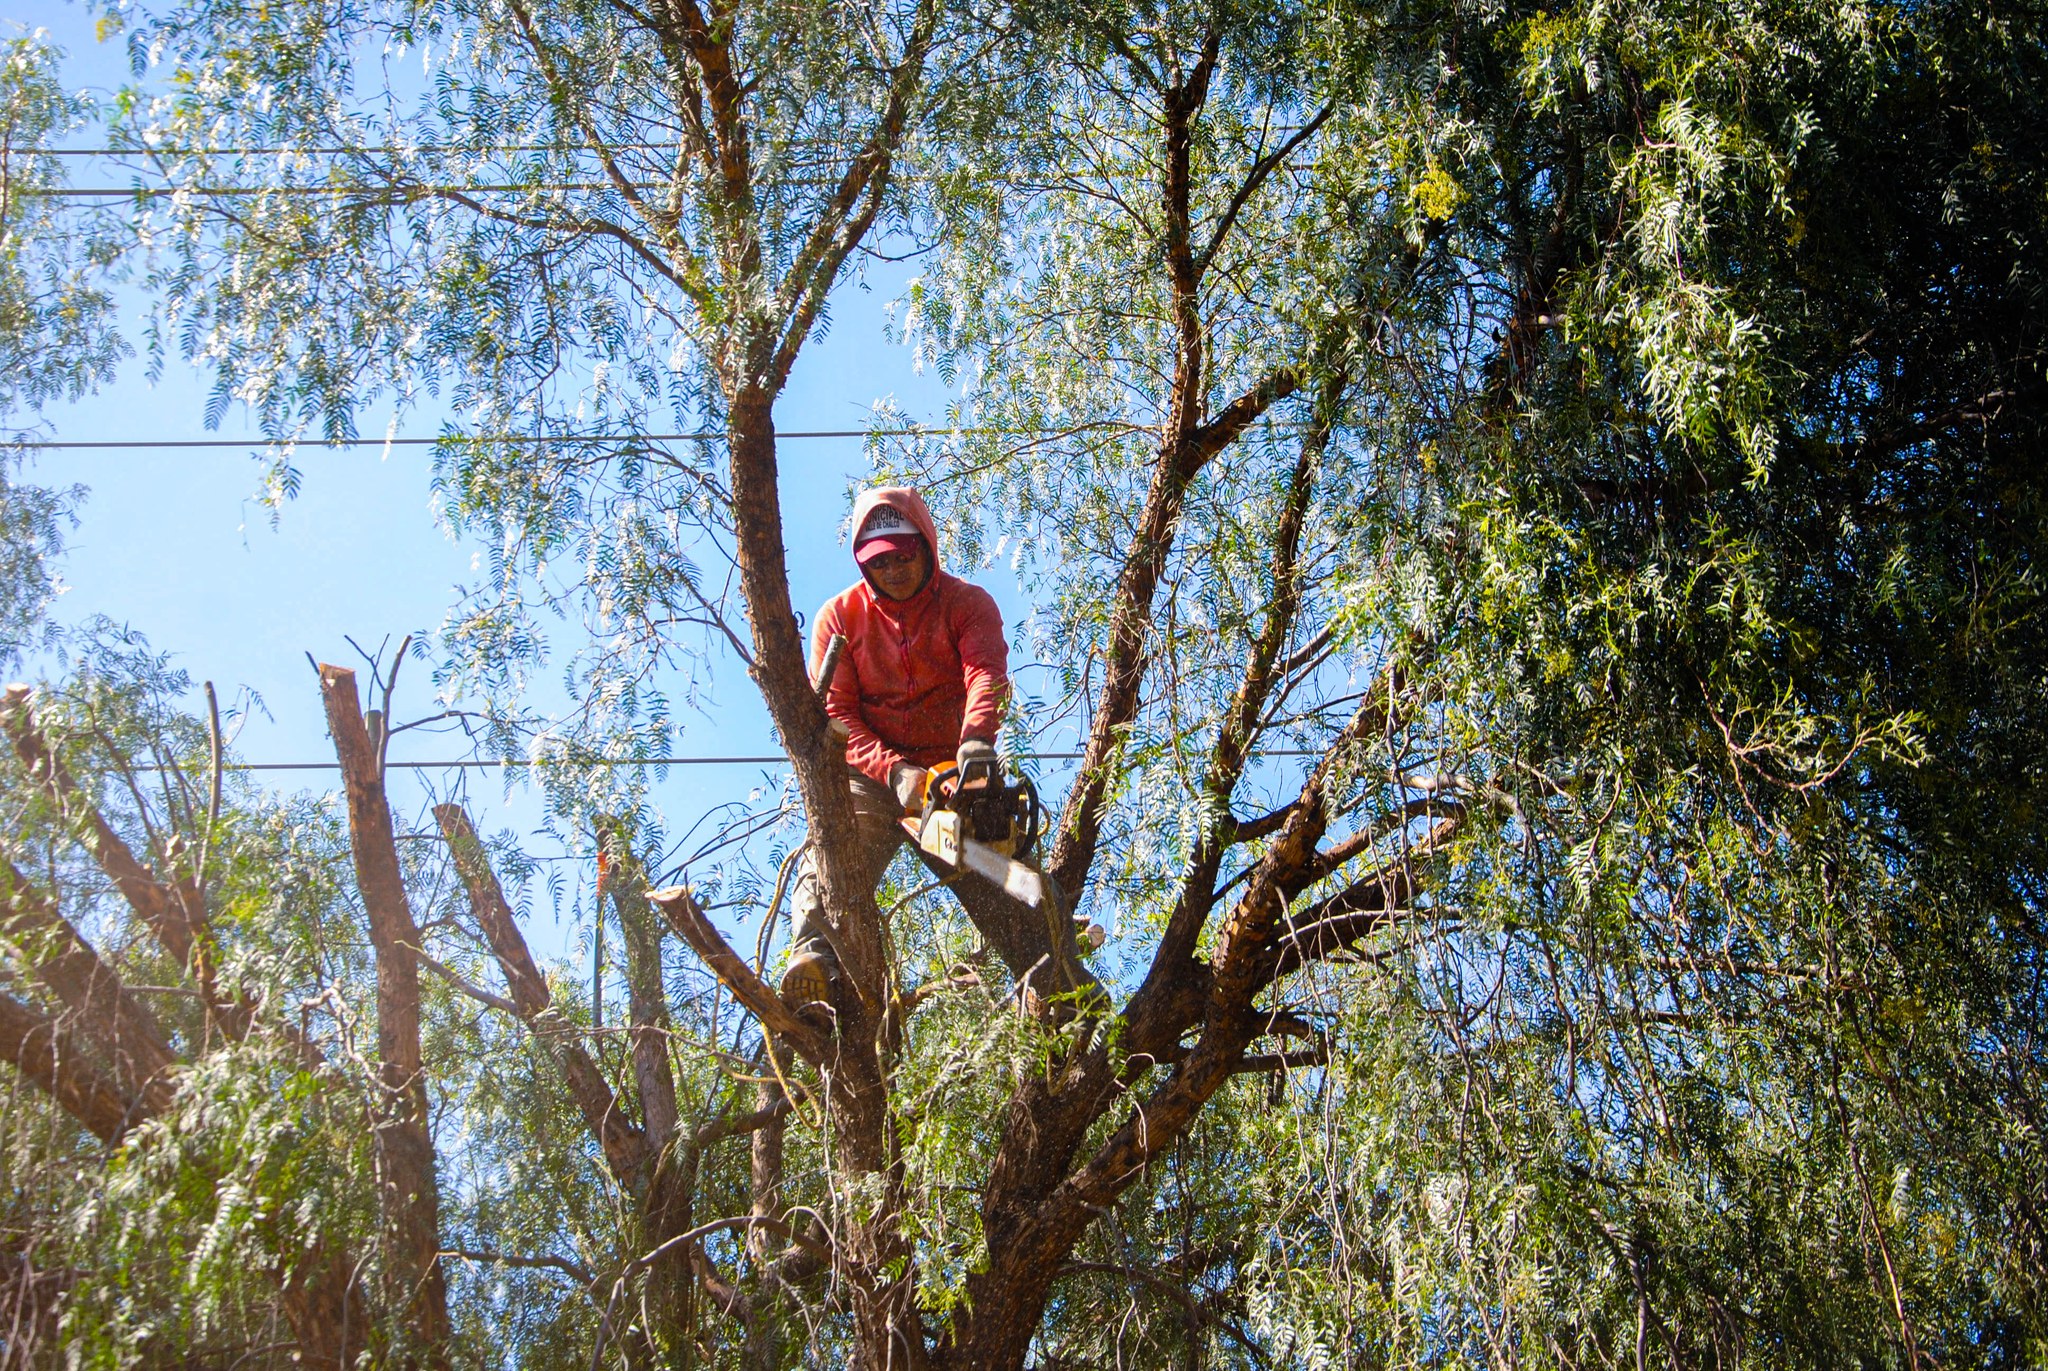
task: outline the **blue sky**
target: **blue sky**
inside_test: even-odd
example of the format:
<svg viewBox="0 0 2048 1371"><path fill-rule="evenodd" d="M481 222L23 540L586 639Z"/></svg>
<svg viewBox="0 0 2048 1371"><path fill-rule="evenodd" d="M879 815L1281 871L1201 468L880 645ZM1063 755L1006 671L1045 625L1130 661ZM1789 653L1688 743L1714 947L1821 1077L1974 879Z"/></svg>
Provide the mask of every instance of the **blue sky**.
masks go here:
<svg viewBox="0 0 2048 1371"><path fill-rule="evenodd" d="M100 614L131 624L197 678L213 680L226 700L242 687L257 692L268 712L245 721L236 750L248 763L331 760L308 655L359 666L346 637L368 646L438 627L477 550L444 534L432 519L428 448L306 450L303 491L274 514L258 499L263 471L248 449L138 449L38 453L25 476L53 484L84 483L90 491L61 570L67 586L56 616L69 624ZM936 378L915 373L910 349L885 343L889 284L842 288L834 302L834 330L806 350L777 411L780 430L859 429L877 400L888 396L912 416L937 416L945 395ZM853 578L850 557L838 538L849 489L868 471L860 439L784 442L782 482L794 601L806 613ZM137 357L101 395L46 415L53 440L158 442L253 436L245 414L231 410L216 432L204 428L205 378L174 360L153 385ZM77 7L7 0L0 17L48 33L66 52L66 84L106 94L133 81L124 41L96 42L90 13ZM690 720L676 751L685 755L773 752L764 716L744 675L735 670L719 683L717 714L708 721ZM763 767L675 768L656 793L672 833L760 782ZM531 833L541 818L535 797L472 773L467 790L479 828ZM463 756L463 740L418 732L394 741L393 761ZM411 666L394 711L401 719L434 712L426 670ZM399 814L419 816L434 778L397 773L391 789ZM129 172L83 157L71 166L74 186L128 185ZM1006 571L987 582L1014 617L1024 602ZM124 301L122 330L136 342L147 301L135 294ZM439 417L430 412L408 415L403 432L431 437ZM279 786L327 788L328 774L274 776ZM382 417L370 415L361 431L381 433Z"/></svg>

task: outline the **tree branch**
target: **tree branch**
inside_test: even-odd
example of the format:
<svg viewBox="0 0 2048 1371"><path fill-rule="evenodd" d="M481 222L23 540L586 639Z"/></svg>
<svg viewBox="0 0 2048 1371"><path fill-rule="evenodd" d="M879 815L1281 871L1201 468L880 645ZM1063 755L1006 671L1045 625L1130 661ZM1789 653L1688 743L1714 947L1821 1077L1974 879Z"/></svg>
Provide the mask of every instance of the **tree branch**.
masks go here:
<svg viewBox="0 0 2048 1371"><path fill-rule="evenodd" d="M1222 1331L1260 1364L1269 1365L1270 1361L1265 1352L1231 1323L1209 1309L1186 1288L1166 1275L1140 1267L1098 1262L1071 1261L1062 1266L1062 1274L1088 1272L1114 1275L1139 1282L1179 1303L1204 1322Z"/></svg>
<svg viewBox="0 0 2048 1371"><path fill-rule="evenodd" d="M140 1106L133 1106L112 1083L100 1074L57 1022L0 992L0 1057L13 1063L27 1079L51 1096L65 1112L106 1144L114 1145L131 1125L148 1115Z"/></svg>
<svg viewBox="0 0 2048 1371"><path fill-rule="evenodd" d="M151 868L143 864L72 777L33 714L28 687L16 685L0 696L0 723L32 777L41 781L68 820L84 822L77 839L153 936L197 985L205 1012L236 1041L244 1039L253 1025L257 1001L246 995L230 996L218 983L215 968L219 957L204 913L203 892L195 880L176 888L158 878ZM278 1027L308 1069L318 1071L326 1063L318 1047L291 1025Z"/></svg>
<svg viewBox="0 0 2048 1371"><path fill-rule="evenodd" d="M172 1092L166 1073L176 1062L160 1024L53 904L10 862L0 860L0 934L34 967L35 973L73 1012L87 1034L107 1048L117 1086L125 1095L142 1100L153 1115L168 1107Z"/></svg>
<svg viewBox="0 0 2048 1371"><path fill-rule="evenodd" d="M671 1026L666 1003L661 960L661 929L648 905L646 872L631 848L623 823L601 820L598 833L608 855L606 880L599 896L609 895L619 916L626 950L631 1053L647 1145L658 1154L665 1150L676 1133L679 1112L673 1071L669 1060L668 1039Z"/></svg>
<svg viewBox="0 0 2048 1371"><path fill-rule="evenodd" d="M480 1263L530 1269L553 1269L563 1273L587 1287L595 1284L595 1277L588 1269L566 1258L551 1255L537 1256L524 1256L497 1252L462 1249L444 1249L439 1256Z"/></svg>
<svg viewBox="0 0 2048 1371"><path fill-rule="evenodd" d="M893 163L894 150L901 140L936 25L939 7L931 0L921 0L901 57L891 76L890 91L882 114L866 146L852 160L792 264L780 294L787 319L771 374L773 388L780 390L848 254L866 236L879 211Z"/></svg>
<svg viewBox="0 0 2048 1371"><path fill-rule="evenodd" d="M644 1187L650 1156L644 1134L626 1118L603 1074L586 1050L562 1029L565 1025L553 1008L551 991L533 960L483 848L462 805L449 803L435 806L434 814L466 888L473 913L504 975L515 1013L533 1029L554 1056L570 1094L615 1177L632 1190Z"/></svg>
<svg viewBox="0 0 2048 1371"><path fill-rule="evenodd" d="M354 672L328 664L318 669L324 708L343 778L353 864L375 954L377 993L378 1078L384 1092L375 1138L380 1156L379 1198L393 1265L394 1295L416 1325L428 1365L444 1365L449 1335L444 1275L438 1262L438 1189L420 1036L421 1012L418 961L421 938L407 899L376 747L361 712Z"/></svg>
<svg viewBox="0 0 2048 1371"><path fill-rule="evenodd" d="M516 1019L521 1018L516 1004L477 985L430 955L416 949L416 955L421 963L463 994L492 1009L509 1014Z"/></svg>
<svg viewBox="0 0 2048 1371"><path fill-rule="evenodd" d="M1278 148L1256 163L1234 195L1197 260L1200 270L1207 271L1245 204L1276 168L1318 132L1334 111L1334 105L1326 105Z"/></svg>
<svg viewBox="0 0 2048 1371"><path fill-rule="evenodd" d="M794 1104L787 1095L779 1095L773 1102L743 1114L720 1118L698 1129L692 1137L693 1145L702 1151L735 1137L749 1135L771 1126L790 1116L794 1110Z"/></svg>
<svg viewBox="0 0 2048 1371"><path fill-rule="evenodd" d="M829 1045L824 1035L790 1011L713 926L687 887L676 886L650 892L647 898L743 1005L771 1031L789 1042L805 1059L816 1065L829 1060Z"/></svg>
<svg viewBox="0 0 2048 1371"><path fill-rule="evenodd" d="M181 966L192 969L196 934L187 912L172 897L171 889L144 865L80 789L52 748L34 717L27 685L14 685L0 697L0 723L32 777L43 782L66 817L83 821L85 829L79 840L145 925Z"/></svg>

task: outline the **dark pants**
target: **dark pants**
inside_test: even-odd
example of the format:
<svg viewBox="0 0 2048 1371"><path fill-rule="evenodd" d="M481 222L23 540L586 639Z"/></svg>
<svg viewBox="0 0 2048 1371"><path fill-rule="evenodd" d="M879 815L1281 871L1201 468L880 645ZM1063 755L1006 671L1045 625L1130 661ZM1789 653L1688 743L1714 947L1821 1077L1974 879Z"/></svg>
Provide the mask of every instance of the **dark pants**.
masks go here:
<svg viewBox="0 0 2048 1371"><path fill-rule="evenodd" d="M1008 896L999 886L972 872L952 870L913 846L926 867L952 889L972 923L1017 979L1029 978L1035 988L1057 992L1093 981L1072 950L1073 932L1056 896L1034 909ZM865 774L849 769L857 836L856 877L868 891L877 887L899 848L910 841L900 823L902 810L894 794ZM810 853L801 860L792 898L792 951L811 946L829 947L831 934L818 898L816 874ZM1056 929L1061 935L1057 951L1052 935Z"/></svg>

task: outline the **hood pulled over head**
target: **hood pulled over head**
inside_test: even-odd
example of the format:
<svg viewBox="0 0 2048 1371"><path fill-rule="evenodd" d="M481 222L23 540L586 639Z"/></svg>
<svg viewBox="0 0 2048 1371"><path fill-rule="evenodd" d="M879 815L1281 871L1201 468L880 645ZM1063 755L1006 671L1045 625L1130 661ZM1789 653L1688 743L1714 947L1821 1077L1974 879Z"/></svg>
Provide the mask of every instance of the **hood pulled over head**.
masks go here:
<svg viewBox="0 0 2048 1371"><path fill-rule="evenodd" d="M896 543L914 533L922 538L930 554L933 574L941 570L934 522L924 501L914 488L897 486L873 488L859 494L853 509L854 550L857 565L860 561L864 533L877 548ZM871 519L876 527L869 529Z"/></svg>

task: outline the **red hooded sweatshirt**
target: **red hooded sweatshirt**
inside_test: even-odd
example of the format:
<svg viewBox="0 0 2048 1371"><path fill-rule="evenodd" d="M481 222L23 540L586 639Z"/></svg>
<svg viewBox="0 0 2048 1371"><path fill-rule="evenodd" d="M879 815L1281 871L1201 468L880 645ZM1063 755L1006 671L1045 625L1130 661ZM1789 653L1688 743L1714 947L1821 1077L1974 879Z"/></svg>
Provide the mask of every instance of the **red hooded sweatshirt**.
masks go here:
<svg viewBox="0 0 2048 1371"><path fill-rule="evenodd" d="M926 769L955 758L960 742L971 737L994 741L1008 690L1006 644L999 610L989 593L940 569L934 523L922 498L912 488L888 487L863 492L853 510L855 537L875 505L887 503L916 527L931 551L933 573L922 588L906 601L891 601L864 579L825 602L812 627L811 670L815 676L830 637L837 632L848 640L825 704L829 715L849 727L848 761L886 787L893 767L904 760Z"/></svg>

